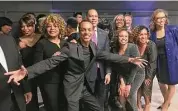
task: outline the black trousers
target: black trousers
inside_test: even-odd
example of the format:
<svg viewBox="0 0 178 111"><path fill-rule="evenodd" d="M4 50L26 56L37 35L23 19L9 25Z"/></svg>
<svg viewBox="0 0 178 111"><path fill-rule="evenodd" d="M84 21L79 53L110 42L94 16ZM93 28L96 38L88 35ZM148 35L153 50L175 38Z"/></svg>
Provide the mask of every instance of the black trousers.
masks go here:
<svg viewBox="0 0 178 111"><path fill-rule="evenodd" d="M91 93L90 94L90 90L89 92L87 88L84 84L82 92L78 92L81 93L81 97L80 98L76 98L75 101L68 101L68 111L79 111L79 100L84 106L84 107L83 111L101 111L100 106L96 97Z"/></svg>
<svg viewBox="0 0 178 111"><path fill-rule="evenodd" d="M63 93L64 91L61 83L50 83L46 84L39 84L39 87L41 92L44 105L44 106L46 110L47 111L64 111L64 107L66 106L65 103L64 93Z"/></svg>
<svg viewBox="0 0 178 111"><path fill-rule="evenodd" d="M95 92L101 108L101 111L104 111L105 105L107 103L108 99L108 89L109 91L108 86L109 85L105 85L104 81L106 80L101 78L100 69L98 69L97 74L96 86L95 89L96 87L95 91L97 92Z"/></svg>
<svg viewBox="0 0 178 111"><path fill-rule="evenodd" d="M28 111L39 111L38 99L37 92L37 79L35 78L30 80L29 79L29 83L31 87L32 97L31 101L27 104L26 109Z"/></svg>

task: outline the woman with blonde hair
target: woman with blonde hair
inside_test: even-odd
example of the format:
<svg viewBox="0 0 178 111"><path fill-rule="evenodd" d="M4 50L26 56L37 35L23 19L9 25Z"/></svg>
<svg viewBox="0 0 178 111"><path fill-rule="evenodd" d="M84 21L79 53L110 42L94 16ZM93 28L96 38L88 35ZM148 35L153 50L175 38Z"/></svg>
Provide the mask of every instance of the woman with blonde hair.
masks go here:
<svg viewBox="0 0 178 111"><path fill-rule="evenodd" d="M163 104L159 107L157 107L162 109L162 111L168 111L168 109L171 103L172 98L175 93L175 85L178 84L178 76L177 71L178 61L177 57L178 53L178 31L177 27L168 25L168 14L165 10L161 9L158 9L154 11L152 15L150 24L151 36L151 40L152 40L156 43L158 52L157 74L157 77L162 94L164 98L164 100Z"/></svg>
<svg viewBox="0 0 178 111"><path fill-rule="evenodd" d="M134 41L134 43L138 46L140 57L148 61L147 67L146 65L145 68L145 77L144 81L138 91L137 96L137 105L140 111L142 111L141 98L143 95L145 102L145 104L144 111L150 111L151 104L152 87L153 83L153 79L155 75L156 66L157 56L157 52L155 43L150 40L149 39L150 35L149 30L148 28L142 25L138 26L136 26L132 31L132 37Z"/></svg>
<svg viewBox="0 0 178 111"><path fill-rule="evenodd" d="M53 56L57 56L58 55L60 50L64 43L64 42L62 39L63 35L64 37L65 29L65 22L63 18L58 14L51 14L47 16L46 16L45 20L44 20L42 33L46 36L37 43L34 55L34 62L36 63L51 57ZM66 72L61 72L66 70L64 69L66 68L61 68L62 65L59 66L47 72L43 75L38 77L38 81L39 87L40 88L44 104L46 111L57 111L62 110L60 106L61 103L60 103L63 98L62 81L62 75Z"/></svg>

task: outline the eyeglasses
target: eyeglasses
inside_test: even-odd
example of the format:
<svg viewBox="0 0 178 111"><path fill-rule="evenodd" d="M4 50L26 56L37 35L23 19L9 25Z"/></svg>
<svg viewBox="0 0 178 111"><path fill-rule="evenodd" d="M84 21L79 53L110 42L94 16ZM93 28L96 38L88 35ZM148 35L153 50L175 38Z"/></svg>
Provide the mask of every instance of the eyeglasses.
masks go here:
<svg viewBox="0 0 178 111"><path fill-rule="evenodd" d="M168 17L157 17L156 20L163 20L167 18Z"/></svg>

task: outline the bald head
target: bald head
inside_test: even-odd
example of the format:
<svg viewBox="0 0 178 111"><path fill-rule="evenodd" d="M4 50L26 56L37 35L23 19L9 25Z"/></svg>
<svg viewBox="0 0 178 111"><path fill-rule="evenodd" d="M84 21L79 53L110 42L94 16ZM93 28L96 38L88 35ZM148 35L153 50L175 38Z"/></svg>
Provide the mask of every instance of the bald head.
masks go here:
<svg viewBox="0 0 178 111"><path fill-rule="evenodd" d="M87 20L89 20L92 24L95 29L96 28L98 24L98 13L95 9L91 9L89 10L88 10L87 14L87 18L86 16Z"/></svg>

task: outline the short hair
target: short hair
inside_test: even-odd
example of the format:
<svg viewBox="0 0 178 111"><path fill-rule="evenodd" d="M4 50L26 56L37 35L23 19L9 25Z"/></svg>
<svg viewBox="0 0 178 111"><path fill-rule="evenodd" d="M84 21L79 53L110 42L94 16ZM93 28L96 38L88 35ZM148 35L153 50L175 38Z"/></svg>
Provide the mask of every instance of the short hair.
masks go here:
<svg viewBox="0 0 178 111"><path fill-rule="evenodd" d="M22 16L24 17L20 18L19 22L20 26L20 28L23 24L24 23L28 26L34 26L36 21L35 18L34 18L30 16Z"/></svg>
<svg viewBox="0 0 178 111"><path fill-rule="evenodd" d="M12 26L13 23L9 18L5 17L0 17L0 28L3 26L7 25L8 26Z"/></svg>
<svg viewBox="0 0 178 111"><path fill-rule="evenodd" d="M36 18L37 22L40 18L46 17L46 15L44 14L39 14Z"/></svg>
<svg viewBox="0 0 178 111"><path fill-rule="evenodd" d="M71 26L73 28L77 28L78 24L78 23L75 17L69 17L67 21L67 25Z"/></svg>
<svg viewBox="0 0 178 111"><path fill-rule="evenodd" d="M73 17L77 17L77 15L81 15L82 17L82 12L74 12L73 15Z"/></svg>
<svg viewBox="0 0 178 111"><path fill-rule="evenodd" d="M81 24L85 22L91 23L92 26L92 23L88 20L85 19L83 20L79 23L79 30L80 32Z"/></svg>

